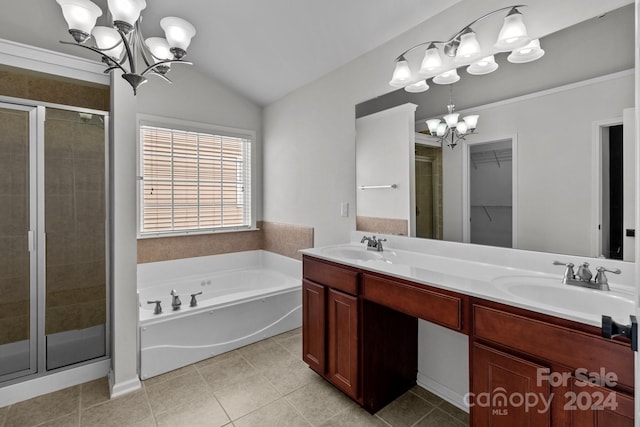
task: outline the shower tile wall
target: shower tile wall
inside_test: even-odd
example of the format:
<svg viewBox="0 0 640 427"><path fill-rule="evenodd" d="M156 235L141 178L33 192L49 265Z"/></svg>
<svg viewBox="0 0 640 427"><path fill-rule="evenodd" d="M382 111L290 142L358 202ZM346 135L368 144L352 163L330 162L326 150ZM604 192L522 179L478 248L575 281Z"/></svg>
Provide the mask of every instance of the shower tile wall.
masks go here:
<svg viewBox="0 0 640 427"><path fill-rule="evenodd" d="M105 208L105 163L104 126L97 116L85 121L76 112L51 109L47 109L47 119L45 123L45 224L47 240L46 297L46 321L45 334L49 334L76 329L82 329L106 323Z"/></svg>
<svg viewBox="0 0 640 427"><path fill-rule="evenodd" d="M110 110L110 102L109 87L35 72L7 66L0 65L0 95L8 96L25 99L94 109L106 111Z"/></svg>
<svg viewBox="0 0 640 427"><path fill-rule="evenodd" d="M28 171L28 113L0 109L0 127L4 130L0 134L0 219L0 290L0 345L29 339L29 257L26 232L29 228Z"/></svg>

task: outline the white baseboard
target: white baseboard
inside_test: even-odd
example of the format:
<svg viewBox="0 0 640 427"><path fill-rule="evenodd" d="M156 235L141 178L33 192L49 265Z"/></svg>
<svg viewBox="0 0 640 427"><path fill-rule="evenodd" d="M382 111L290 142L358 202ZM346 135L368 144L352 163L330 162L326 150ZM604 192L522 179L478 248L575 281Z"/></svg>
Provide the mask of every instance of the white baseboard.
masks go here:
<svg viewBox="0 0 640 427"><path fill-rule="evenodd" d="M110 398L115 398L135 391L141 388L141 384L140 380L137 376L134 378L124 381L118 383L114 383L113 375L113 371L109 369L108 376L109 385L110 393Z"/></svg>
<svg viewBox="0 0 640 427"><path fill-rule="evenodd" d="M49 393L97 379L101 378L107 375L111 362L110 358L101 361L65 370L0 388L0 407L2 407Z"/></svg>
<svg viewBox="0 0 640 427"><path fill-rule="evenodd" d="M469 414L469 409L464 402L464 396L460 394L424 375L418 372L417 377L417 384L441 398Z"/></svg>

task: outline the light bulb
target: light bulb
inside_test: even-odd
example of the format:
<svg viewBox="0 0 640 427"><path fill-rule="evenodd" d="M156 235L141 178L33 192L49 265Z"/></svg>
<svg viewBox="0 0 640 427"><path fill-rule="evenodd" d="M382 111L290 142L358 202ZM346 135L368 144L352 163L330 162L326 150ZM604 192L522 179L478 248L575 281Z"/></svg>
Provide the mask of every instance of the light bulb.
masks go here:
<svg viewBox="0 0 640 427"><path fill-rule="evenodd" d="M447 126L446 123L442 122L441 122L438 127L436 133L437 136L441 137L445 135L447 130Z"/></svg>
<svg viewBox="0 0 640 427"><path fill-rule="evenodd" d="M472 30L460 36L460 44L458 47L454 60L454 62L459 63L463 63L470 62L476 59L481 55L480 46L478 42L475 34Z"/></svg>
<svg viewBox="0 0 640 427"><path fill-rule="evenodd" d="M542 57L546 53L540 46L539 39L533 39L530 43L523 47L519 49L514 50L507 58L508 61L514 63L525 63L534 61Z"/></svg>
<svg viewBox="0 0 640 427"><path fill-rule="evenodd" d="M61 7L64 18L67 23L70 32L76 41L80 43L85 41L89 37L98 17L102 15L102 10L95 4L88 0L56 0Z"/></svg>
<svg viewBox="0 0 640 427"><path fill-rule="evenodd" d="M417 82L409 85L404 88L406 92L415 93L419 93L427 91L429 87L425 80L421 80Z"/></svg>
<svg viewBox="0 0 640 427"><path fill-rule="evenodd" d="M440 55L439 51L436 46L432 43L425 51L424 57L422 61L421 66L419 73L424 74L429 74L442 67L442 59Z"/></svg>
<svg viewBox="0 0 640 427"><path fill-rule="evenodd" d="M103 50L104 54L118 61L119 61L122 56L124 48L124 45L118 32L113 27L97 26L93 29L92 34L99 49Z"/></svg>
<svg viewBox="0 0 640 427"><path fill-rule="evenodd" d="M468 128L467 124L463 121L461 121L457 123L456 130L459 134L466 134L468 129Z"/></svg>
<svg viewBox="0 0 640 427"><path fill-rule="evenodd" d="M501 51L509 51L523 46L529 43L530 39L527 34L527 31L522 19L522 15L514 6L505 18L496 43L495 48Z"/></svg>
<svg viewBox="0 0 640 427"><path fill-rule="evenodd" d="M437 84L451 84L456 82L460 80L460 78L458 74L457 73L457 69L453 69L445 72L433 78L433 82Z"/></svg>
<svg viewBox="0 0 640 427"><path fill-rule="evenodd" d="M479 120L479 115L468 115L463 118L463 120L469 130L473 131L477 126L478 118Z"/></svg>
<svg viewBox="0 0 640 427"><path fill-rule="evenodd" d="M166 39L159 37L150 37L145 40L145 44L149 47L149 49L154 57L155 62L166 60L173 60L173 55L170 51L169 45Z"/></svg>
<svg viewBox="0 0 640 427"><path fill-rule="evenodd" d="M196 30L194 26L185 20L177 17L165 17L160 22L161 27L165 32L166 39L175 56L179 57L175 50L181 51L182 55L186 54L186 50L190 44L191 40L196 34Z"/></svg>
<svg viewBox="0 0 640 427"><path fill-rule="evenodd" d="M491 55L471 64L467 69L467 73L474 75L482 75L490 73L494 71L498 68L498 64L497 64L493 55Z"/></svg>
<svg viewBox="0 0 640 427"><path fill-rule="evenodd" d="M393 73L392 80L388 83L392 86L399 87L403 87L410 81L411 77L411 71L409 67L408 63L402 55L396 62L395 68Z"/></svg>
<svg viewBox="0 0 640 427"><path fill-rule="evenodd" d="M440 119L431 119L426 121L427 126L431 135L436 135L438 130L438 128L441 123Z"/></svg>
<svg viewBox="0 0 640 427"><path fill-rule="evenodd" d="M442 118L445 120L446 124L449 128L454 128L457 126L459 114L457 113L451 113L446 115Z"/></svg>
<svg viewBox="0 0 640 427"><path fill-rule="evenodd" d="M133 27L140 16L141 12L146 6L146 0L108 0L108 8L112 15L114 22L123 22L127 24L131 27Z"/></svg>

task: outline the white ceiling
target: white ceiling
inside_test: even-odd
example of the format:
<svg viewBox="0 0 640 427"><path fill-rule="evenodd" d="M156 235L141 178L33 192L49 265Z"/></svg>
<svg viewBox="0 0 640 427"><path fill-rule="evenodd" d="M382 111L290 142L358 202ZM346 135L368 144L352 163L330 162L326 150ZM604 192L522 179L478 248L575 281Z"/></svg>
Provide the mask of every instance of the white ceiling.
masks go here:
<svg viewBox="0 0 640 427"><path fill-rule="evenodd" d="M214 0L147 0L147 9L143 11L143 32L146 37L163 35L158 21L165 16L179 16L191 22L198 30L185 59L193 61L199 71L216 79L261 105L266 105L334 70L455 4L460 0L240 0L233 1ZM3 12L0 16L0 38L90 58L82 49L59 44L58 40L71 40L59 7L54 0L21 0L17 1L3 1ZM105 10L106 0L93 0ZM105 15L97 23L107 25Z"/></svg>

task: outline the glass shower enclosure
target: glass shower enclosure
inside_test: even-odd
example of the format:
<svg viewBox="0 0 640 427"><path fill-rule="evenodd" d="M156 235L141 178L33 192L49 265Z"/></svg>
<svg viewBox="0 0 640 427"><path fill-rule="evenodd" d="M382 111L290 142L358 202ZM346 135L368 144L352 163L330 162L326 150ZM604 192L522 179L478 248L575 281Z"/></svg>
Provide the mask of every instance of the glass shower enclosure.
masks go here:
<svg viewBox="0 0 640 427"><path fill-rule="evenodd" d="M107 174L108 170L107 143L108 115L104 112L56 105L0 102L0 386L68 366L108 356L108 201Z"/></svg>

